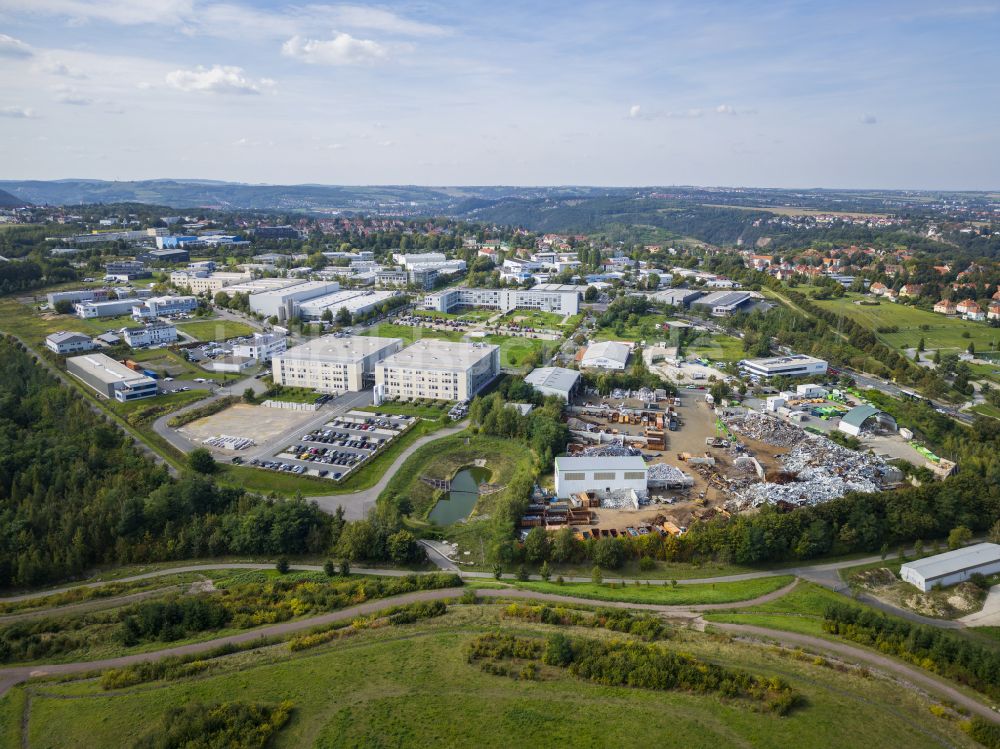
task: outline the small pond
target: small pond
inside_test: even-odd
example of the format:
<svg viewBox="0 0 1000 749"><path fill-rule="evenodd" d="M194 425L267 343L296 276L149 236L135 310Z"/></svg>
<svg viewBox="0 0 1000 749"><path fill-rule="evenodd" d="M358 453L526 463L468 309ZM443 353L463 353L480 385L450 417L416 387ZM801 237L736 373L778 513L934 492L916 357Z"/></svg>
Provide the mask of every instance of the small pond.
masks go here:
<svg viewBox="0 0 1000 749"><path fill-rule="evenodd" d="M451 489L447 496L439 500L428 516L430 521L442 526L450 525L468 517L478 500L480 483L486 482L490 477L490 471L485 468L470 466L459 470L451 480Z"/></svg>

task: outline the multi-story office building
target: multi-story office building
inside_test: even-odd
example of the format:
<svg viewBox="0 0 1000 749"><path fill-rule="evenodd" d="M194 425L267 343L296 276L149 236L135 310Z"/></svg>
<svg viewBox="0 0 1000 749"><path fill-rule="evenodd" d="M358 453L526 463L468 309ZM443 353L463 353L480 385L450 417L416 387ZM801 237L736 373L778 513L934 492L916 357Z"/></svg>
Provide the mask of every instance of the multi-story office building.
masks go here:
<svg viewBox="0 0 1000 749"><path fill-rule="evenodd" d="M212 272L193 270L177 271L171 273L170 280L173 285L182 288L187 288L191 293L196 294L207 292L214 293L228 286L251 280L251 274L244 272Z"/></svg>
<svg viewBox="0 0 1000 749"><path fill-rule="evenodd" d="M768 378L775 376L800 376L823 375L827 373L828 363L824 360L801 354L794 354L789 356L741 360L738 365L742 373L757 377Z"/></svg>
<svg viewBox="0 0 1000 749"><path fill-rule="evenodd" d="M152 297L134 305L132 309L133 318L140 319L154 318L163 315L181 314L193 311L198 308L198 299L193 296L162 296L158 297Z"/></svg>
<svg viewBox="0 0 1000 749"><path fill-rule="evenodd" d="M135 348L172 343L178 339L176 327L165 322L155 322L148 325L123 329L122 334L129 346Z"/></svg>
<svg viewBox="0 0 1000 749"><path fill-rule="evenodd" d="M97 346L90 337L82 333L62 331L51 334L46 337L46 346L55 353L63 355L71 353L93 350Z"/></svg>
<svg viewBox="0 0 1000 749"><path fill-rule="evenodd" d="M576 314L579 309L579 294L582 287L553 284L542 284L530 289L497 289L462 287L443 290L426 296L424 301L425 308L442 312L449 312L460 307L482 307L507 312L519 309L532 309L566 315Z"/></svg>
<svg viewBox="0 0 1000 749"><path fill-rule="evenodd" d="M314 339L272 358L272 371L274 383L282 385L308 388L327 393L358 391L373 384L378 362L400 350L403 343L401 339L360 336L329 335Z"/></svg>
<svg viewBox="0 0 1000 749"><path fill-rule="evenodd" d="M263 362L271 361L273 357L284 353L287 348L287 337L282 333L255 333L247 342L235 344L233 348L233 355L252 359Z"/></svg>
<svg viewBox="0 0 1000 749"><path fill-rule="evenodd" d="M95 301L103 301L107 299L112 295L110 289L99 288L97 289L81 289L56 292L51 292L47 294L47 301L50 307L54 308L57 303L65 301L72 303Z"/></svg>
<svg viewBox="0 0 1000 749"><path fill-rule="evenodd" d="M89 354L70 358L66 360L67 371L80 379L101 395L123 402L154 396L158 394L157 381L141 372L135 371L121 363L103 354Z"/></svg>
<svg viewBox="0 0 1000 749"><path fill-rule="evenodd" d="M484 343L459 343L433 339L423 339L378 363L375 370L376 389L386 398L429 398L458 401L470 399L497 376L500 370L498 346Z"/></svg>
<svg viewBox="0 0 1000 749"><path fill-rule="evenodd" d="M106 275L121 280L130 280L150 277L151 273L146 267L143 262L136 260L120 260L106 263L105 267Z"/></svg>

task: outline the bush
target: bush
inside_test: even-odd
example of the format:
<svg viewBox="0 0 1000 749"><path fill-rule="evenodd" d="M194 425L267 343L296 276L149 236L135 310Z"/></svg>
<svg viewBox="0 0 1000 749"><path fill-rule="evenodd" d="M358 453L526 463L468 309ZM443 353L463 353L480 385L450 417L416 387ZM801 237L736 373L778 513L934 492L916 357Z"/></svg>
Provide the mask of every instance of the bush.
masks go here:
<svg viewBox="0 0 1000 749"><path fill-rule="evenodd" d="M203 747L207 749L237 748L242 749L263 749L271 739L289 720L293 706L292 702L286 701L275 706L258 703L230 702L212 706L196 703L170 708L156 727L140 738L132 745L134 749L182 749L186 747Z"/></svg>
<svg viewBox="0 0 1000 749"><path fill-rule="evenodd" d="M190 468L195 471L202 474L213 474L217 469L217 464L210 451L206 448L195 448L188 456L187 461Z"/></svg>
<svg viewBox="0 0 1000 749"><path fill-rule="evenodd" d="M324 574L328 577L334 577L337 573L337 567L335 563L332 559L327 559L324 563L323 568Z"/></svg>
<svg viewBox="0 0 1000 749"><path fill-rule="evenodd" d="M639 561L639 568L641 571L648 572L653 570L656 568L656 564L655 560L647 556L642 556Z"/></svg>
<svg viewBox="0 0 1000 749"><path fill-rule="evenodd" d="M284 575L288 573L290 569L290 565L289 561L286 557L282 557L277 560L276 569L280 575Z"/></svg>

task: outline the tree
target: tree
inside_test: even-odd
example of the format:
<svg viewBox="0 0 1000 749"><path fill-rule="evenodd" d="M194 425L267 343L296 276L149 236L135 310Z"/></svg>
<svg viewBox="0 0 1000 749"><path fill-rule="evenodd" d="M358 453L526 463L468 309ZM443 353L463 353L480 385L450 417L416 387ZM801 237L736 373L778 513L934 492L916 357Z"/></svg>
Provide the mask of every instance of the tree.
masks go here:
<svg viewBox="0 0 1000 749"><path fill-rule="evenodd" d="M541 566L539 573L543 581L548 582L551 576L551 572L548 561L545 561Z"/></svg>
<svg viewBox="0 0 1000 749"><path fill-rule="evenodd" d="M243 391L242 399L245 403L250 404L256 404L256 396L253 388L249 387Z"/></svg>
<svg viewBox="0 0 1000 749"><path fill-rule="evenodd" d="M336 314L336 321L339 325L346 326L350 325L352 321L352 317L350 311L345 307L341 307Z"/></svg>
<svg viewBox="0 0 1000 749"><path fill-rule="evenodd" d="M324 309L324 310L321 316L321 321L328 323L332 323L334 318L331 309L328 307Z"/></svg>
<svg viewBox="0 0 1000 749"><path fill-rule="evenodd" d="M347 558L340 559L339 568L339 573L342 577L346 577L350 576L351 572L350 562Z"/></svg>
<svg viewBox="0 0 1000 749"><path fill-rule="evenodd" d="M594 286L588 286L584 294L584 301L589 302L595 302L599 297L599 293L598 289Z"/></svg>
<svg viewBox="0 0 1000 749"><path fill-rule="evenodd" d="M279 573L283 575L288 573L290 568L289 560L285 557L280 557L277 561L276 565L276 569Z"/></svg>
<svg viewBox="0 0 1000 749"><path fill-rule="evenodd" d="M334 577L337 573L337 568L335 562L331 559L327 559L324 563L323 568L324 574L328 577Z"/></svg>
<svg viewBox="0 0 1000 749"><path fill-rule="evenodd" d="M1000 520L996 520L991 527L988 534L988 540L993 543L1000 543Z"/></svg>
<svg viewBox="0 0 1000 749"><path fill-rule="evenodd" d="M390 559L397 564L406 564L416 560L420 547L412 533L405 530L401 530L388 537L387 545Z"/></svg>
<svg viewBox="0 0 1000 749"><path fill-rule="evenodd" d="M69 314L73 313L74 309L73 303L68 300L60 300L54 304L54 311L59 314Z"/></svg>
<svg viewBox="0 0 1000 749"><path fill-rule="evenodd" d="M624 547L619 541L613 538L604 537L597 541L592 548L592 558L595 564L604 569L615 569L619 568L624 560Z"/></svg>
<svg viewBox="0 0 1000 749"><path fill-rule="evenodd" d="M967 526L958 526L951 530L948 537L948 545L950 550L955 550L969 543L972 538L972 532Z"/></svg>
<svg viewBox="0 0 1000 749"><path fill-rule="evenodd" d="M917 352L924 352L925 348L925 341L924 337L921 337L918 342L916 349Z"/></svg>
<svg viewBox="0 0 1000 749"><path fill-rule="evenodd" d="M495 579L499 580L502 578L503 572L502 566L498 563L493 564L493 574Z"/></svg>
<svg viewBox="0 0 1000 749"><path fill-rule="evenodd" d="M567 526L556 532L552 546L550 559L555 562L566 563L576 560L578 555L579 543L574 534L573 529Z"/></svg>
<svg viewBox="0 0 1000 749"><path fill-rule="evenodd" d="M217 464L210 451L206 448L201 447L193 450L188 456L188 464L191 469L202 474L211 474L215 472L217 468Z"/></svg>
<svg viewBox="0 0 1000 749"><path fill-rule="evenodd" d="M600 566L596 565L592 568L592 580L593 584L598 585L602 584L603 580L602 572Z"/></svg>
<svg viewBox="0 0 1000 749"><path fill-rule="evenodd" d="M522 564L518 566L516 575L518 580L523 582L529 580L529 575L526 567Z"/></svg>
<svg viewBox="0 0 1000 749"><path fill-rule="evenodd" d="M550 547L548 535L544 529L540 527L531 528L524 542L524 547L525 557L528 562L536 564L546 561L549 557L550 551ZM513 409L505 409L506 412Z"/></svg>
<svg viewBox="0 0 1000 749"><path fill-rule="evenodd" d="M222 308L228 308L230 301L229 295L225 291L220 291L215 294L213 301L216 306Z"/></svg>

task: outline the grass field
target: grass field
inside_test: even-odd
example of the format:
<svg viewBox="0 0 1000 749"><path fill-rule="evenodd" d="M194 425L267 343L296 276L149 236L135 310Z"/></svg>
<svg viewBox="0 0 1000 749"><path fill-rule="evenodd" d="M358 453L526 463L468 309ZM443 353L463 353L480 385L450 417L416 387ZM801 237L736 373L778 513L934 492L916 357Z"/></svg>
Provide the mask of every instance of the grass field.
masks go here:
<svg viewBox="0 0 1000 749"><path fill-rule="evenodd" d="M681 585L674 587L670 585L616 585L587 583L517 582L517 587L538 592L573 596L603 601L622 601L630 603L642 603L672 605L689 605L723 603L753 599L779 589L793 581L793 576L779 576L724 583L714 583Z"/></svg>
<svg viewBox="0 0 1000 749"><path fill-rule="evenodd" d="M662 325L669 320L668 316L661 314L645 314L636 325L623 325L619 333L614 326L597 329L594 334L594 340L599 341L607 340L648 341L655 341L666 340L669 336L667 331L663 330Z"/></svg>
<svg viewBox="0 0 1000 749"><path fill-rule="evenodd" d="M399 325L391 323L380 323L365 330L361 335L382 337L401 338L408 344L423 338L433 338L451 341L461 341L466 335L459 331L445 331L418 327Z"/></svg>
<svg viewBox="0 0 1000 749"><path fill-rule="evenodd" d="M771 628L825 637L822 627L823 611L828 603L843 603L846 598L816 584L800 581L791 592L774 601L738 610L738 612L712 612L704 615L705 620L712 621L753 624Z"/></svg>
<svg viewBox="0 0 1000 749"><path fill-rule="evenodd" d="M143 363L147 368L162 374L179 379L192 379L196 377L204 377L207 372L195 364L184 359L181 355L170 349L160 348L154 349L141 349L130 352L129 357L135 361Z"/></svg>
<svg viewBox="0 0 1000 749"><path fill-rule="evenodd" d="M451 402L427 401L414 403L389 401L377 406L365 406L355 409L362 411L381 414L412 416L425 419L436 420L445 416L452 406Z"/></svg>
<svg viewBox="0 0 1000 749"><path fill-rule="evenodd" d="M32 305L22 303L13 297L0 298L0 330L20 336L31 344L41 343L48 334L66 330L80 332L93 336L112 330L136 325L135 321L129 315L110 318L81 319L73 315L63 315L50 312L41 312Z"/></svg>
<svg viewBox="0 0 1000 749"><path fill-rule="evenodd" d="M723 334L709 334L700 336L692 345L687 346L686 350L687 354L706 358L713 361L722 361L727 362L738 361L747 357L746 353L743 349L743 341L736 337Z"/></svg>
<svg viewBox="0 0 1000 749"><path fill-rule="evenodd" d="M887 345L893 348L916 347L921 337L925 339L925 347L930 350L940 349L944 353L960 353L966 350L970 342L975 344L976 351L982 353L997 350L1000 343L1000 330L978 323L945 316L906 305L883 301L878 306L854 304L859 299L872 299L859 294L849 293L842 298L816 301L817 305L848 317L873 330L882 327L898 326L900 332L876 334ZM968 333L969 337L963 337L963 333Z"/></svg>
<svg viewBox="0 0 1000 749"><path fill-rule="evenodd" d="M252 327L244 323L221 318L214 320L205 320L178 324L177 329L201 341L222 341L232 338L250 335L253 331Z"/></svg>
<svg viewBox="0 0 1000 749"><path fill-rule="evenodd" d="M15 687L0 702L0 747L124 747L152 728L170 706L238 699L273 703L287 699L295 705L290 723L269 742L268 747L363 747L448 746L506 747L563 746L616 747L627 744L713 749L725 746L837 748L860 745L908 747L975 746L953 723L932 716L927 699L894 683L839 671L766 648L686 633L665 647L757 674L780 676L805 698L801 707L780 718L716 696L604 686L580 680L561 669L544 669L538 682L488 674L466 661L466 646L475 635L500 628L521 635L544 635L554 628L500 619L497 606L461 606L439 618L414 624L363 630L349 638L291 656L283 645L228 657L199 677L145 684L105 693L96 680ZM593 630L573 630L574 634L592 638L624 636ZM30 712L26 713L25 694L31 690ZM22 716L27 730L22 740Z"/></svg>
<svg viewBox="0 0 1000 749"><path fill-rule="evenodd" d="M983 403L975 406L970 409L972 412L996 419L1000 419L1000 408L987 403Z"/></svg>

